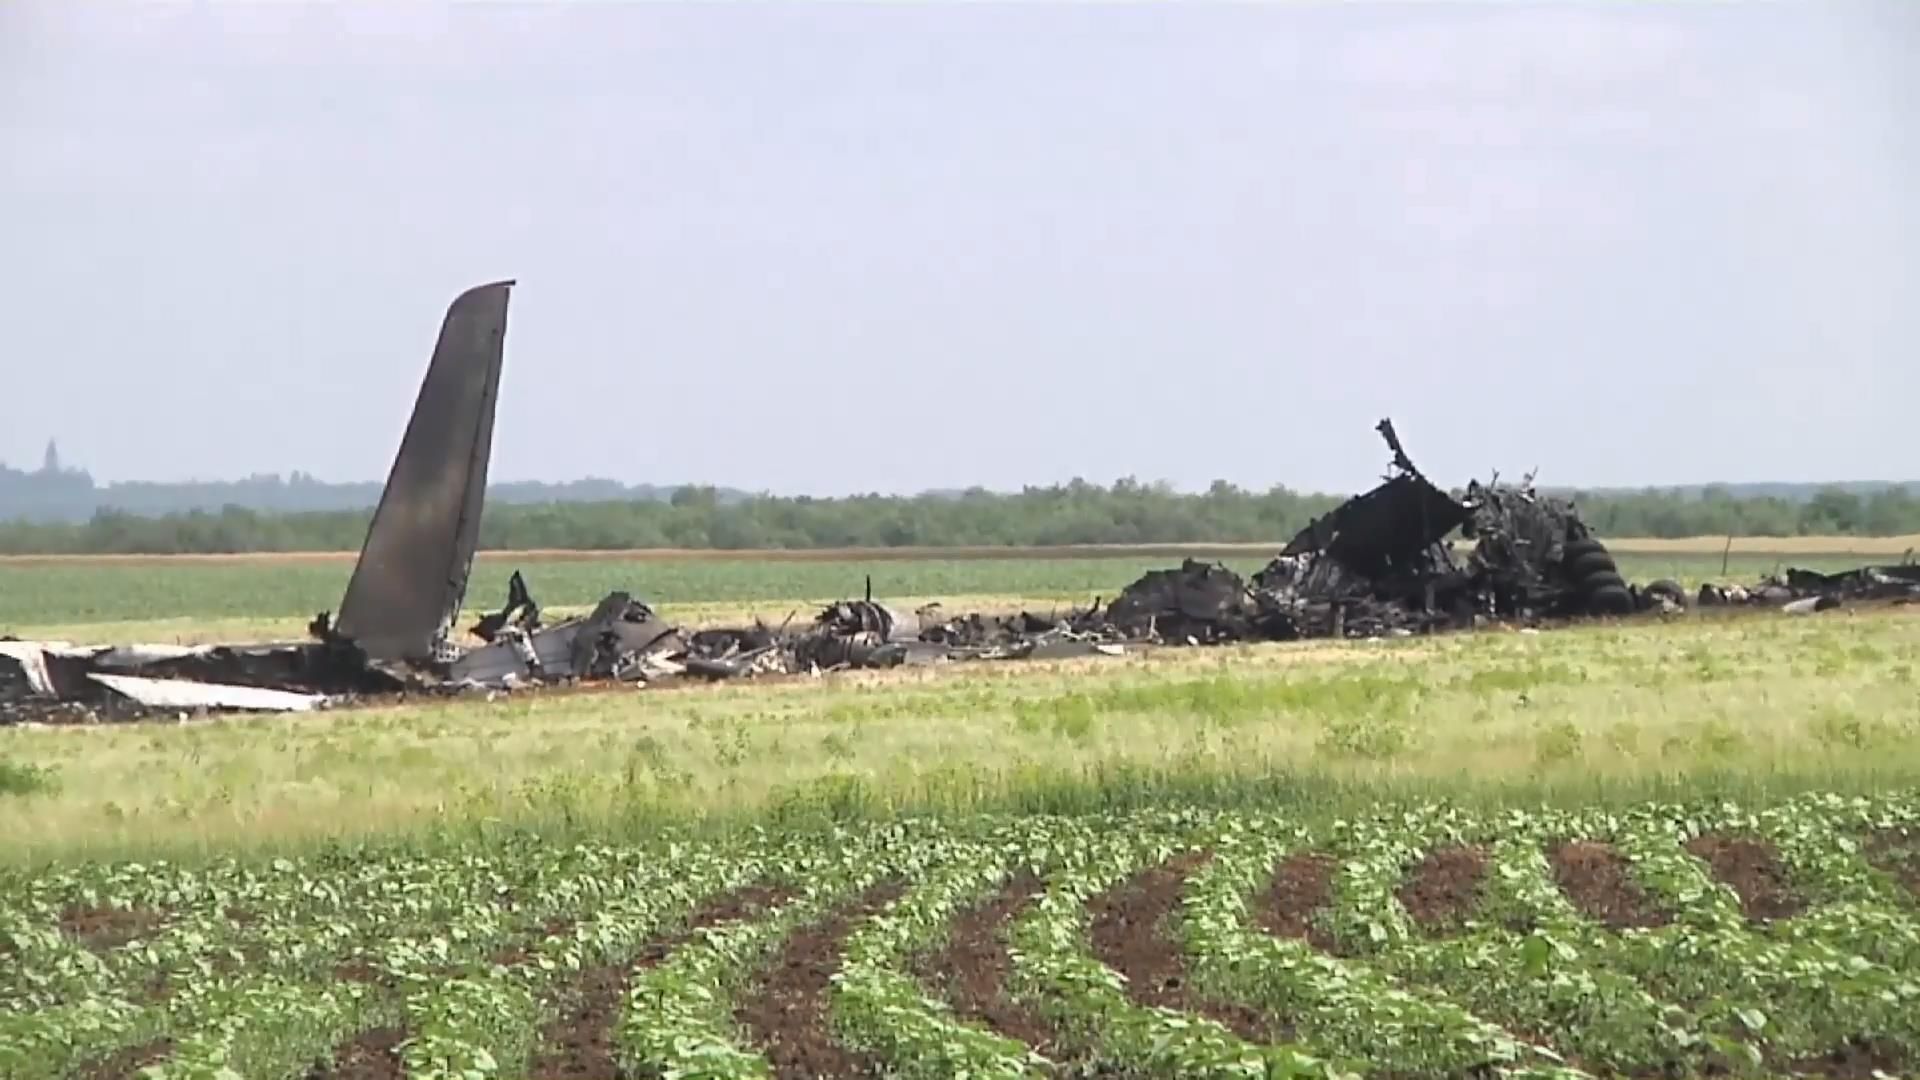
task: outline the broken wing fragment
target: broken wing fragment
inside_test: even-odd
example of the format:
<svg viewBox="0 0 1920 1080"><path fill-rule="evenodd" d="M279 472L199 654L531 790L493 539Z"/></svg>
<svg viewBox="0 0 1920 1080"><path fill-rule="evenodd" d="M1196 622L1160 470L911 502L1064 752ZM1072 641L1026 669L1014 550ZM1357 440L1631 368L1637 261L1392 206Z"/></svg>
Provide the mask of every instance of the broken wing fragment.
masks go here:
<svg viewBox="0 0 1920 1080"><path fill-rule="evenodd" d="M475 548L487 477L511 280L468 289L449 307L407 428L340 607L335 633L356 643L373 660L428 661L446 636L463 600Z"/></svg>
<svg viewBox="0 0 1920 1080"><path fill-rule="evenodd" d="M326 702L324 696L253 687L97 673L90 673L88 678L142 706L160 709L195 709L285 712L313 710Z"/></svg>

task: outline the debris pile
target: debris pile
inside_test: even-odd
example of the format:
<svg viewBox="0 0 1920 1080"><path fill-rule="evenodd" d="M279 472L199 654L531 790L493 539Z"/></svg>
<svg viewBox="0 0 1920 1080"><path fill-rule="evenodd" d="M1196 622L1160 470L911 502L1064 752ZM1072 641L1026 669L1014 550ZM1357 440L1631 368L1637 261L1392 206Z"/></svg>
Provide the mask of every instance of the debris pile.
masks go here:
<svg viewBox="0 0 1920 1080"><path fill-rule="evenodd" d="M1570 502L1537 493L1529 480L1521 486L1471 483L1459 499L1437 487L1413 466L1389 420L1377 426L1392 452L1392 470L1382 483L1308 524L1244 587L1222 566L1202 570L1194 564L1143 579L1116 603L1113 614L1128 615L1141 603L1175 619L1173 628L1153 626L1148 635L1163 640L1202 643L1227 640L1387 636L1470 626L1483 619L1526 620L1587 615L1624 615L1643 607ZM1450 537L1456 533L1475 544L1464 559L1458 557ZM1173 580L1185 583L1180 602L1170 605L1163 594Z"/></svg>
<svg viewBox="0 0 1920 1080"><path fill-rule="evenodd" d="M1098 610L1048 618L1029 612L1000 616L972 613L948 619L938 604L903 612L872 600L870 582L868 597L825 605L810 624L796 631L770 630L761 622L750 628L708 630L694 634L684 666L687 674L713 679L772 674L815 674L847 669L883 668L964 660L1053 659L1121 652L1114 646L1118 635L1089 617Z"/></svg>
<svg viewBox="0 0 1920 1080"><path fill-rule="evenodd" d="M671 657L685 651L679 629L661 620L650 607L620 590L609 594L586 616L567 619L548 627L539 624L538 610L517 571L511 581L508 603L500 614L480 620L486 645L459 654L443 665L431 665L428 670L438 678L462 687L482 686L509 687L517 684L569 680L641 681L679 673L681 668Z"/></svg>
<svg viewBox="0 0 1920 1080"><path fill-rule="evenodd" d="M1737 586L1725 587L1709 583L1701 586L1695 601L1702 607L1746 606L1755 605L1778 607L1792 614L1826 610L1851 602L1920 603L1920 563L1908 562L1897 564L1870 565L1834 574L1790 567L1783 574L1767 576L1751 588Z"/></svg>
<svg viewBox="0 0 1920 1080"><path fill-rule="evenodd" d="M511 575L505 604L468 628L480 644L469 648L451 640L473 562L487 474L511 280L468 289L447 310L423 384L341 604L340 617L323 611L309 625L311 641L264 645L110 646L0 639L0 722L117 719L233 711L304 711L362 699L589 681L642 685L685 679L718 680L968 660L1043 659L1119 654L1150 645L1201 646L1244 641L1408 635L1501 621L1569 619L1684 607L1690 600L1673 581L1631 587L1569 501L1544 496L1531 485L1471 484L1457 496L1437 487L1416 469L1388 420L1377 425L1393 456L1384 481L1305 526L1250 582L1223 565L1194 561L1146 574L1112 600L1062 614L948 615L935 604L906 612L874 600L870 579L863 598L828 604L803 626L680 629L627 592L611 592L588 614L548 624L521 573ZM1767 604L1808 612L1855 600L1920 599L1920 566L1901 564L1830 574L1794 570L1749 590L1705 587L1694 601L1702 605ZM1473 545L1462 558L1455 536Z"/></svg>
<svg viewBox="0 0 1920 1080"><path fill-rule="evenodd" d="M280 646L79 645L57 641L26 641L0 640L0 723L146 719L234 711L300 712L427 686L414 675L372 664L351 644L338 642Z"/></svg>
<svg viewBox="0 0 1920 1080"><path fill-rule="evenodd" d="M1275 635L1267 628L1272 615L1239 575L1220 564L1206 564L1187 558L1179 568L1149 572L1124 590L1097 618L1090 615L1084 622L1097 622L1124 639L1196 645L1203 645Z"/></svg>

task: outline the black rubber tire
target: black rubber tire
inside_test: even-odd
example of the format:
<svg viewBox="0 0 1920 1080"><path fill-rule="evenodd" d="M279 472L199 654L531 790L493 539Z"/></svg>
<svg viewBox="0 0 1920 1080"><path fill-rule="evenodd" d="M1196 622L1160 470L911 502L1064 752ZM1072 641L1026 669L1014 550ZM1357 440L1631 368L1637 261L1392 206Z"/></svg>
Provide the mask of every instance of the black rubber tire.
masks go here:
<svg viewBox="0 0 1920 1080"><path fill-rule="evenodd" d="M1561 568L1566 580L1571 583L1588 613L1602 615L1630 615L1636 608L1638 599L1619 571L1615 561L1602 542L1591 536L1567 541L1563 546Z"/></svg>
<svg viewBox="0 0 1920 1080"><path fill-rule="evenodd" d="M1583 594L1590 596L1603 589L1624 589L1628 587L1624 577L1616 571L1606 571L1589 575L1580 581L1580 588Z"/></svg>
<svg viewBox="0 0 1920 1080"><path fill-rule="evenodd" d="M1581 555L1565 564L1568 578L1583 585L1590 578L1599 574L1617 573L1617 567L1610 554L1604 551L1598 551Z"/></svg>
<svg viewBox="0 0 1920 1080"><path fill-rule="evenodd" d="M1665 598L1678 605L1685 606L1688 598L1686 592L1680 584L1670 579L1657 579L1646 587L1645 592L1649 597L1658 598Z"/></svg>
<svg viewBox="0 0 1920 1080"><path fill-rule="evenodd" d="M1596 614L1609 615L1623 615L1633 612L1634 604L1632 595L1622 581L1618 584L1605 584L1591 590L1588 594L1587 602L1589 610Z"/></svg>
<svg viewBox="0 0 1920 1080"><path fill-rule="evenodd" d="M1604 547L1599 541L1589 538L1568 541L1563 547L1562 561L1569 564L1584 555L1605 551Z"/></svg>

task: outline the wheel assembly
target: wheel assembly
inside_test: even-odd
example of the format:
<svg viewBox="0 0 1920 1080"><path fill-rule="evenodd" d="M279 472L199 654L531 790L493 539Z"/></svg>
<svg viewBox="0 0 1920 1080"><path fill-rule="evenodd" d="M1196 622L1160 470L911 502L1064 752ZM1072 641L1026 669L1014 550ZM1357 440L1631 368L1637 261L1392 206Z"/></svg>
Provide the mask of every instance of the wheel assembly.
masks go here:
<svg viewBox="0 0 1920 1080"><path fill-rule="evenodd" d="M1611 555L1599 540L1588 536L1570 540L1564 545L1561 565L1566 578L1573 586L1585 610L1592 614L1607 615L1624 615L1632 612L1635 606L1632 594Z"/></svg>

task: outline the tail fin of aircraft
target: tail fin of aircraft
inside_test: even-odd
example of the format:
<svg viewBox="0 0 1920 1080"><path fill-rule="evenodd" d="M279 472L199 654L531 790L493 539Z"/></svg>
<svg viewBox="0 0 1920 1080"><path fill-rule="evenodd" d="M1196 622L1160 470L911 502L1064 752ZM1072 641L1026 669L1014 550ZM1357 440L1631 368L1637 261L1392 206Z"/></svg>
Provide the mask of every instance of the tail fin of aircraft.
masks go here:
<svg viewBox="0 0 1920 1080"><path fill-rule="evenodd" d="M462 604L475 550L487 479L510 291L515 281L505 280L471 288L456 298L447 311L411 417L343 599L333 632L356 643L373 660L428 660L446 638Z"/></svg>

